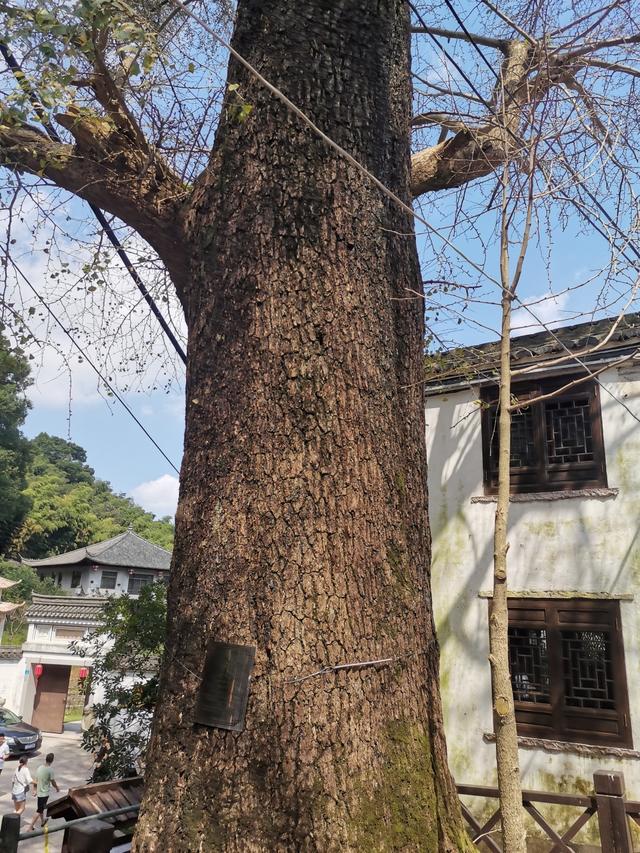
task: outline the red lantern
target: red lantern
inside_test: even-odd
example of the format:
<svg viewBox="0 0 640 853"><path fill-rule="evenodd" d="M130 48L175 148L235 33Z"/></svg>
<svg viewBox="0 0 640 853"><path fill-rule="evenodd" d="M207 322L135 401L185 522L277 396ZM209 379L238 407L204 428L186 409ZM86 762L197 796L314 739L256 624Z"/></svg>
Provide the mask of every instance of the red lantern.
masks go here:
<svg viewBox="0 0 640 853"><path fill-rule="evenodd" d="M34 674L37 681L40 678L43 673L44 669L43 664L39 663L34 666Z"/></svg>
<svg viewBox="0 0 640 853"><path fill-rule="evenodd" d="M89 674L89 669L86 667L81 667L79 670L79 680L83 680L87 678Z"/></svg>

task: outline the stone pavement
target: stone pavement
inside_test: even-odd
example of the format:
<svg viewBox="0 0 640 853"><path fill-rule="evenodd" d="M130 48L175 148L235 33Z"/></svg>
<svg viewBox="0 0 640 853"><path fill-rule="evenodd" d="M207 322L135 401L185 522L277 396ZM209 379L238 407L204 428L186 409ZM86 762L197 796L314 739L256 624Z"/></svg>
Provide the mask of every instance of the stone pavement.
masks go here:
<svg viewBox="0 0 640 853"><path fill-rule="evenodd" d="M52 789L51 801L65 795L69 788L85 784L92 767L92 757L81 748L81 740L80 723L66 724L63 734L44 734L41 750L29 758L28 766L33 777L39 765L44 762L44 756L49 752L55 753L54 767L56 780L61 790L59 795ZM17 765L17 758L6 761L4 769L0 776L0 815L14 810L10 795L11 785L14 772ZM45 848L44 839L40 838L20 842L19 853L44 853ZM30 793L27 798L27 806L23 814L22 829L26 830L35 812L36 799ZM61 847L63 832L49 834L48 853L58 853ZM51 820L48 827L56 824Z"/></svg>

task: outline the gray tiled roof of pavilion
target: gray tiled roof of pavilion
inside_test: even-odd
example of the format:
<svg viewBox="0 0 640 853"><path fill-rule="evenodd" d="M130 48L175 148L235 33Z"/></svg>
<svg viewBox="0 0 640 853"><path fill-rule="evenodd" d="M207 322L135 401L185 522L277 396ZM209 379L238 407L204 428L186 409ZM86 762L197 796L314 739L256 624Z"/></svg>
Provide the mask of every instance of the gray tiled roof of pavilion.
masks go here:
<svg viewBox="0 0 640 853"><path fill-rule="evenodd" d="M37 569L42 568L69 566L81 564L94 564L166 571L170 570L171 552L142 538L130 529L116 537L62 554L41 559L23 559L24 563Z"/></svg>
<svg viewBox="0 0 640 853"><path fill-rule="evenodd" d="M606 340L604 345L596 352L584 357L587 364L603 354L622 353L640 346L640 313L631 313L624 316L607 341L608 336L617 317L613 317L555 328L551 330L524 335L513 336L511 340L512 364L521 366L559 357L566 354L566 350L577 353L594 347ZM452 349L446 352L427 357L425 370L427 383L435 385L471 378L477 379L485 375L487 379L495 378L499 361L499 340L482 344ZM567 359L567 366L575 368L577 362Z"/></svg>
<svg viewBox="0 0 640 853"><path fill-rule="evenodd" d="M104 604L105 599L101 597L73 596L74 597L41 595L33 593L32 602L27 608L25 615L28 622L33 623L52 623L78 625L94 625L99 622L101 610Z"/></svg>

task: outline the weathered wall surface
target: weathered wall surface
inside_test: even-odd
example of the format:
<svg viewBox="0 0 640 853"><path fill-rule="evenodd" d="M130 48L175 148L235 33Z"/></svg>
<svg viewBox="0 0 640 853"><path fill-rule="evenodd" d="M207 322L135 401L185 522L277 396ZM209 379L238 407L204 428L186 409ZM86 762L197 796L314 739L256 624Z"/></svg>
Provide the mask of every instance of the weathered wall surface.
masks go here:
<svg viewBox="0 0 640 853"><path fill-rule="evenodd" d="M476 401L480 392L471 389L428 398L426 419L429 462L430 515L434 539L433 560L433 597L441 651L441 678L450 763L456 781L474 784L496 784L494 746L483 741L483 734L492 731L488 642L488 601L479 594L491 589L492 545L494 503L472 503L471 498L483 495L482 458L480 413ZM640 629L640 423L605 391L609 389L640 418L640 372L611 369L600 375L603 428L609 488L619 488L618 495L606 497L578 497L560 500L512 502L510 512L509 589L516 591L564 591L634 597L620 602L634 749L640 750L640 680L638 644ZM520 762L525 787L552 790L591 790L593 772L598 769L616 769L624 771L629 796L640 800L640 754L581 755L574 752L551 753L541 749L520 749Z"/></svg>
<svg viewBox="0 0 640 853"><path fill-rule="evenodd" d="M6 708L20 714L21 712L19 705L24 677L24 668L20 659L0 659L0 697L4 699Z"/></svg>

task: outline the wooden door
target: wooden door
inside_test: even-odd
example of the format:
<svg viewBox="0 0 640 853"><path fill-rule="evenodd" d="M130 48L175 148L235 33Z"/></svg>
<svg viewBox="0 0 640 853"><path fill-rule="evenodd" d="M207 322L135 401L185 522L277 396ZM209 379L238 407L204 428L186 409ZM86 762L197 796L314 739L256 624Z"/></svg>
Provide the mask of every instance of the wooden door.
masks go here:
<svg viewBox="0 0 640 853"><path fill-rule="evenodd" d="M43 672L38 680L31 723L43 731L59 733L63 731L65 710L71 666L44 664Z"/></svg>

